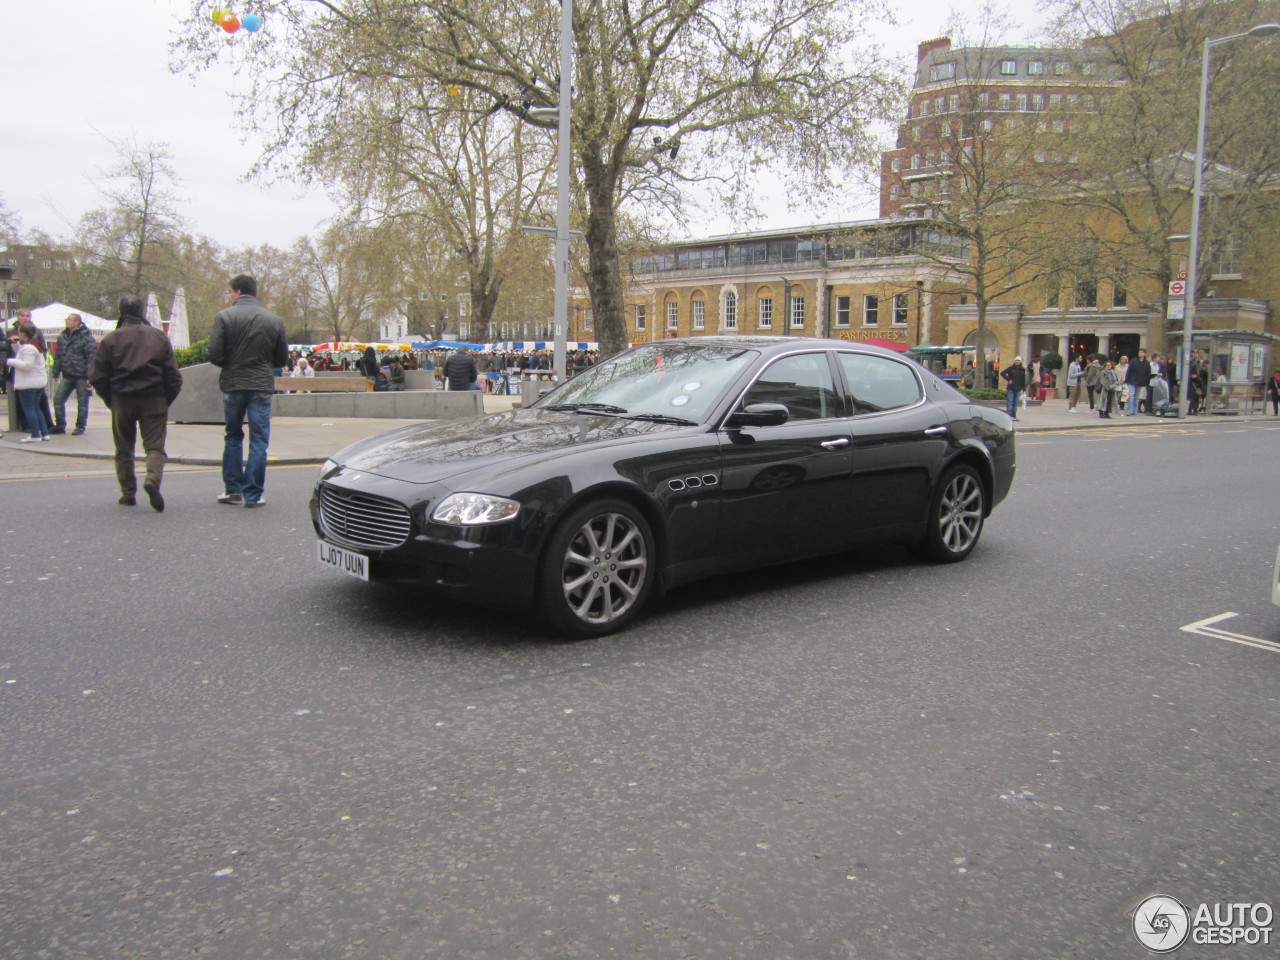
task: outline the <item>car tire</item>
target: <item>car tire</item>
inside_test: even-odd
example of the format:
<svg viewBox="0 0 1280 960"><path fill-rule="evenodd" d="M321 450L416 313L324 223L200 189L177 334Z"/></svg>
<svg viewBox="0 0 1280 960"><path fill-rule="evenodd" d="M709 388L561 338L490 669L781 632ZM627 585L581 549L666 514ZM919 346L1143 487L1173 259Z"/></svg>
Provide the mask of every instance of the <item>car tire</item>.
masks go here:
<svg viewBox="0 0 1280 960"><path fill-rule="evenodd" d="M986 491L980 476L973 467L961 464L951 468L944 473L930 500L927 531L919 546L920 552L929 559L945 563L962 561L973 551L982 533L986 509Z"/></svg>
<svg viewBox="0 0 1280 960"><path fill-rule="evenodd" d="M538 609L544 621L557 632L579 637L602 636L621 629L637 615L647 599L654 582L657 558L651 528L641 513L629 503L615 498L585 502L566 516L549 539L542 559L538 587Z"/></svg>

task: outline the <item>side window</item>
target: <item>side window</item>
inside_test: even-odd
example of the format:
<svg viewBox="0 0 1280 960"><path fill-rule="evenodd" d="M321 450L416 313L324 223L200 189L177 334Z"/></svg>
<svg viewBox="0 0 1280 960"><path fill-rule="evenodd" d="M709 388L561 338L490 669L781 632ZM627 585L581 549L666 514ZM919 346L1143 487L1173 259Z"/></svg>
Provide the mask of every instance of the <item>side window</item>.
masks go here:
<svg viewBox="0 0 1280 960"><path fill-rule="evenodd" d="M839 353L838 358L848 384L856 415L876 412L913 405L921 398L920 384L911 368L903 363L882 357L853 353Z"/></svg>
<svg viewBox="0 0 1280 960"><path fill-rule="evenodd" d="M841 416L841 407L825 353L811 353L785 357L768 366L743 399L744 406L755 403L780 403L787 406L791 420L810 420Z"/></svg>

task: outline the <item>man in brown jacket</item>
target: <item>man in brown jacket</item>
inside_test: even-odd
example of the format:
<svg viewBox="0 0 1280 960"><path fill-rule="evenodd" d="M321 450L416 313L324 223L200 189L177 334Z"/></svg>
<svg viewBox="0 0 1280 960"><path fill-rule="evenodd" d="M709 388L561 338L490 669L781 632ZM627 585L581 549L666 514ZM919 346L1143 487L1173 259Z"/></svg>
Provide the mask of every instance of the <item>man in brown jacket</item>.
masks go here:
<svg viewBox="0 0 1280 960"><path fill-rule="evenodd" d="M137 296L125 295L120 300L120 319L117 328L106 336L98 347L89 381L100 398L111 409L116 471L121 491L120 505L136 505L137 484L134 466L134 453L137 435L141 431L146 460L146 477L143 488L154 511L163 512L165 503L159 491L166 457L164 446L167 434L168 408L181 391L182 379L171 343L164 333L146 323L143 303Z"/></svg>

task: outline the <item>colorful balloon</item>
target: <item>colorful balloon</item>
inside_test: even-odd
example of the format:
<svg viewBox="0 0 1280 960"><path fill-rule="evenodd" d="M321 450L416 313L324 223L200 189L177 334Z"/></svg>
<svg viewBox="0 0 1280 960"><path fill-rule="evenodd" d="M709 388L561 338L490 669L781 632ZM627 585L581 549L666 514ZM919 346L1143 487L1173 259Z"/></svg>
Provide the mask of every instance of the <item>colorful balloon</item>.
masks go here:
<svg viewBox="0 0 1280 960"><path fill-rule="evenodd" d="M212 20L215 25L221 26L223 18L226 12L220 8L215 7L212 12Z"/></svg>
<svg viewBox="0 0 1280 960"><path fill-rule="evenodd" d="M241 26L247 31L251 33L257 32L262 26L262 19L259 15L250 13L244 16L241 21Z"/></svg>
<svg viewBox="0 0 1280 960"><path fill-rule="evenodd" d="M235 32L240 29L241 23L234 13L226 12L220 25L225 31L230 34Z"/></svg>

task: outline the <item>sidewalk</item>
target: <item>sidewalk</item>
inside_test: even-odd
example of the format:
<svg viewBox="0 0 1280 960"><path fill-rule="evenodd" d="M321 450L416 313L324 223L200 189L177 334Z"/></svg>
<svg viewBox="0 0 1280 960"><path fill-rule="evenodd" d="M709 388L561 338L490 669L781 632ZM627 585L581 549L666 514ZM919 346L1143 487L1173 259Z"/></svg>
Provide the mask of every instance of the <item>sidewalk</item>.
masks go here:
<svg viewBox="0 0 1280 960"><path fill-rule="evenodd" d="M276 464L317 463L352 442L423 421L384 419L332 419L297 417L274 417L271 425L270 462ZM1181 420L1141 416L1101 419L1082 402L1076 413L1068 413L1065 400L1052 400L1020 410L1016 430L1020 433L1094 429L1108 430L1138 427L1150 431L1277 420L1264 413L1242 416L1198 416ZM0 442L0 450L8 448L55 456L114 459L109 411L94 397L85 435L55 435L49 443L19 445L20 433L6 432ZM170 462L197 465L221 465L224 428L219 424L170 424L166 446ZM487 414L511 409L520 398L487 394L483 400ZM8 426L7 397L0 397L0 426ZM68 405L68 415L74 421L74 397Z"/></svg>

